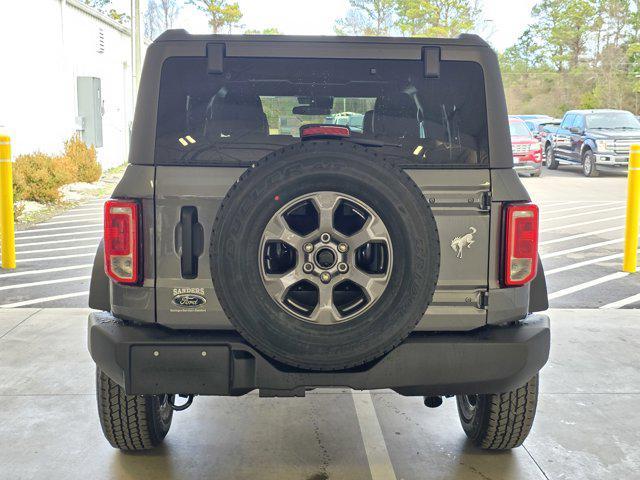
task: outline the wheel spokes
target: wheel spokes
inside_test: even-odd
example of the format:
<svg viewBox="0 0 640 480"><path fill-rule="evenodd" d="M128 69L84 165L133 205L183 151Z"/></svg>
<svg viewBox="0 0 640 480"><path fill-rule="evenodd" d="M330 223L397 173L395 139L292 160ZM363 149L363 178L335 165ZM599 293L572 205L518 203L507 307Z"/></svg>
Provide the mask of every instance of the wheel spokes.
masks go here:
<svg viewBox="0 0 640 480"><path fill-rule="evenodd" d="M385 226L381 220L376 216L370 216L370 217L359 231L350 237L347 238L347 242L352 250L356 249L367 243L374 241L383 242L389 245L389 237Z"/></svg>
<svg viewBox="0 0 640 480"><path fill-rule="evenodd" d="M340 198L337 194L329 192L319 192L312 197L312 201L317 209L319 217L319 232L333 232L333 215L338 202Z"/></svg>
<svg viewBox="0 0 640 480"><path fill-rule="evenodd" d="M281 275L275 274L268 274L264 276L264 284L267 291L273 298L281 302L284 298L289 288L301 280L299 273L295 269L293 270Z"/></svg>
<svg viewBox="0 0 640 480"><path fill-rule="evenodd" d="M290 245L299 252L305 238L290 229L283 216L281 215L276 215L270 220L265 229L264 234L264 241L280 241Z"/></svg>
<svg viewBox="0 0 640 480"><path fill-rule="evenodd" d="M309 320L315 323L326 325L333 324L341 320L341 316L334 305L333 298L333 286L321 283L322 282L314 282L318 289L318 301L317 305L309 317Z"/></svg>
<svg viewBox="0 0 640 480"><path fill-rule="evenodd" d="M370 274L362 271L354 265L346 276L347 279L350 280L361 288L367 297L367 302L372 302L378 299L384 291L388 280L388 273L382 274Z"/></svg>

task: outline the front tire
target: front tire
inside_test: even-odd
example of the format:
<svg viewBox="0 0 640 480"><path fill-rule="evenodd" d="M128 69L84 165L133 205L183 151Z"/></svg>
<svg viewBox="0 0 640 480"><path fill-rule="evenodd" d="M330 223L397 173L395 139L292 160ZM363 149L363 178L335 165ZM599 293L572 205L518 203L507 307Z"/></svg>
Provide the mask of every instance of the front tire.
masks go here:
<svg viewBox="0 0 640 480"><path fill-rule="evenodd" d="M507 392L496 394L468 395L457 395L457 401L458 411L462 426L466 434L475 445L483 449L494 450L507 450L520 446L528 436L535 416L538 394L538 375L536 375L523 386Z"/></svg>
<svg viewBox="0 0 640 480"><path fill-rule="evenodd" d="M597 177L599 174L597 167L594 153L590 150L586 150L583 156L582 160L583 174L587 177Z"/></svg>
<svg viewBox="0 0 640 480"><path fill-rule="evenodd" d="M123 388L97 369L96 374L96 383L98 410L101 426L105 437L114 448L130 451L137 451L150 449L159 445L167 434L171 426L173 411L170 404L168 395L127 395Z"/></svg>
<svg viewBox="0 0 640 480"><path fill-rule="evenodd" d="M555 156L553 152L553 148L550 146L548 146L545 151L546 165L549 170L557 170L559 165L559 163L555 158Z"/></svg>

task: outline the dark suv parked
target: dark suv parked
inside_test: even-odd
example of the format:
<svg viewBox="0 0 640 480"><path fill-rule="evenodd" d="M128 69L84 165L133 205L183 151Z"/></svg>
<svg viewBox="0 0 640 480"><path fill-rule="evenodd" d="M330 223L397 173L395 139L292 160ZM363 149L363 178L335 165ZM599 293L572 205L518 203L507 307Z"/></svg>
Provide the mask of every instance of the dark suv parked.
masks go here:
<svg viewBox="0 0 640 480"><path fill-rule="evenodd" d="M105 436L114 447L133 451L157 446L169 430L178 394L189 404L195 395L241 396L255 389L264 397L304 396L308 389L339 386L363 389L391 388L402 395L424 396L427 406L439 406L443 396L456 396L461 423L468 436L483 448L506 449L521 445L529 432L537 406L538 372L549 358L549 318L537 312L548 308L544 275L537 257L538 212L514 171L504 95L496 55L481 38L466 35L456 39L254 36L192 36L183 31L168 31L148 48L136 109L128 168L105 208L104 243L95 259L89 305L100 311L89 316L89 348L96 365L99 416ZM362 132L330 121L346 112L363 115Z"/></svg>
<svg viewBox="0 0 640 480"><path fill-rule="evenodd" d="M551 136L545 150L546 162L548 169L557 169L560 164L573 165L580 165L585 176L596 177L601 169L624 169L628 167L630 147L632 143L640 143L640 123L631 112L619 110L578 110L568 111L564 116L560 126Z"/></svg>

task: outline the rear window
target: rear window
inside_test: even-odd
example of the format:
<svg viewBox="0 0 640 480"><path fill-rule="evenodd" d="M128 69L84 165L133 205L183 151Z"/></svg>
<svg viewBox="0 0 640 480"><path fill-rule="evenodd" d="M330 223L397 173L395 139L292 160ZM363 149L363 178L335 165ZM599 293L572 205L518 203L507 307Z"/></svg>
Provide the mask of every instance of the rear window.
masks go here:
<svg viewBox="0 0 640 480"><path fill-rule="evenodd" d="M333 124L349 126L353 137L360 137L383 145L384 154L397 163L418 167L441 166L482 166L488 164L488 147L483 73L480 65L472 62L441 61L441 76L435 79L424 77L424 66L421 61L399 60L310 59L274 58L225 58L223 74L208 74L206 58L179 57L166 60L162 69L156 138L155 162L161 165L251 165L272 151L300 141L300 126L307 124Z"/></svg>

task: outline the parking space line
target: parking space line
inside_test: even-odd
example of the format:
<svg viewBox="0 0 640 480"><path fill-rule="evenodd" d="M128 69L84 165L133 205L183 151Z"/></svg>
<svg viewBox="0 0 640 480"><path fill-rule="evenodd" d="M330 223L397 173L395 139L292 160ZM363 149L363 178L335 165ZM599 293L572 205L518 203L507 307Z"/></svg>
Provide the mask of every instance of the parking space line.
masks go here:
<svg viewBox="0 0 640 480"><path fill-rule="evenodd" d="M396 480L396 476L388 452L370 392L366 391L361 393L357 393L352 390L352 396L369 466L372 480Z"/></svg>
<svg viewBox="0 0 640 480"><path fill-rule="evenodd" d="M89 291L85 291L83 292L77 292L52 296L33 299L23 301L0 305L0 308L13 308L31 305L57 300L78 297L87 295L88 297Z"/></svg>
<svg viewBox="0 0 640 480"><path fill-rule="evenodd" d="M570 224L562 225L557 226L543 229L540 229L539 232L542 233L560 230L581 226L597 223L626 218L626 215L619 215L621 216L616 216L587 221Z"/></svg>
<svg viewBox="0 0 640 480"><path fill-rule="evenodd" d="M57 267L46 269L32 270L20 272L16 272L4 274L0 274L0 280L8 278L12 278L20 276L30 275L59 272L79 269L91 267L94 265L92 263L90 264L73 265L69 266Z"/></svg>
<svg viewBox="0 0 640 480"><path fill-rule="evenodd" d="M640 302L640 293L628 297L599 307L602 309L617 309L622 307L636 302Z"/></svg>
<svg viewBox="0 0 640 480"><path fill-rule="evenodd" d="M609 212L612 210L626 209L626 205L621 205L619 206L611 207L606 209L575 213L571 214L548 218L550 217L542 216L541 219L543 221L552 221L569 218L573 218L578 216L591 215L599 213L604 213Z"/></svg>
<svg viewBox="0 0 640 480"><path fill-rule="evenodd" d="M75 208L68 210L69 213L84 212L103 212L104 209L99 207L91 207L87 208ZM65 213L58 215L61 216L66 215Z"/></svg>
<svg viewBox="0 0 640 480"><path fill-rule="evenodd" d="M594 206L593 204L588 204L590 205L585 205L575 206L568 208L561 209L557 210L553 210L552 214L553 213L559 213L569 211L573 211L588 208L590 208ZM613 205L623 203L622 201L614 201L612 202L604 202L600 204L598 204L598 207L608 205Z"/></svg>
<svg viewBox="0 0 640 480"><path fill-rule="evenodd" d="M557 243L586 237L600 234L624 229L624 225L620 225L622 226L610 227L610 228L587 232L549 240L539 242L539 246Z"/></svg>
<svg viewBox="0 0 640 480"><path fill-rule="evenodd" d="M552 258L562 256L567 254L572 253L588 250L604 246L613 244L620 243L625 240L623 238L616 239L599 242L592 244L586 245L549 253L539 255L541 259Z"/></svg>
<svg viewBox="0 0 640 480"><path fill-rule="evenodd" d="M58 221L39 223L38 226L41 226L46 225L44 226L63 224L81 223L87 221L87 219L80 219L76 220L68 220ZM89 215L94 219L95 219L96 215ZM29 230L32 231L34 230Z"/></svg>
<svg viewBox="0 0 640 480"><path fill-rule="evenodd" d="M86 241L101 240L103 237L86 237L82 238L63 240L49 241L41 242L36 242L18 245L16 245L16 248L24 247L26 246L41 245L54 244L67 243L81 241ZM37 253L45 251L54 251L54 249L42 249L40 250L22 251L18 251L17 254L24 253ZM90 245L81 245L83 246L64 247L65 249L82 248L88 248ZM91 245L95 248L97 247L97 243L96 245Z"/></svg>
<svg viewBox="0 0 640 480"><path fill-rule="evenodd" d="M22 258L17 259L17 263L20 264L37 261L50 261L66 259L75 258L85 257L90 256L94 256L96 252L89 252L87 253L76 254L68 255L64 255L48 257L38 257L22 259Z"/></svg>
<svg viewBox="0 0 640 480"><path fill-rule="evenodd" d="M582 267L614 259L623 257L623 253L617 253L615 254L609 255L575 263L549 270L545 270L545 276L547 276L565 271L571 270Z"/></svg>
<svg viewBox="0 0 640 480"><path fill-rule="evenodd" d="M63 214L57 215L54 217L52 217L52 220L67 218L91 217L93 217L98 216L94 213L73 214L69 214L65 213ZM102 210L96 210L96 212L100 213L100 216L102 216Z"/></svg>
<svg viewBox="0 0 640 480"><path fill-rule="evenodd" d="M79 276L77 277L71 277L59 279L51 280L47 280L27 283L19 284L15 284L3 286L0 286L0 290L9 290L13 289L26 288L36 286L47 285L51 284L66 283L76 281L80 281L87 280L91 278L91 276Z"/></svg>
<svg viewBox="0 0 640 480"><path fill-rule="evenodd" d="M93 223L89 224L74 226L59 227L51 228L43 228L45 229L36 228L27 230L17 231L16 235L33 233L37 233L53 231L62 230L70 230L82 228L87 228L92 227L103 226L103 223Z"/></svg>
<svg viewBox="0 0 640 480"><path fill-rule="evenodd" d="M104 230L93 230L89 231L84 231L70 232L59 234L54 234L38 235L26 237L22 237L16 238L16 243L18 246L20 241L27 240L46 238L60 237L67 236L80 235L98 233L102 233Z"/></svg>
<svg viewBox="0 0 640 480"><path fill-rule="evenodd" d="M625 277L629 275L627 272L617 272L586 282L554 292L548 295L549 300L566 296L591 287L604 283Z"/></svg>

